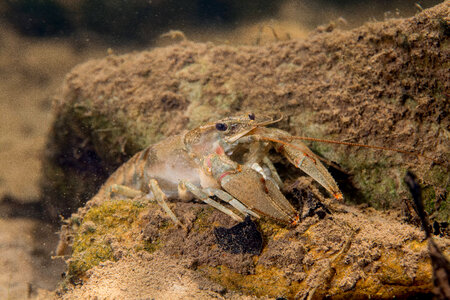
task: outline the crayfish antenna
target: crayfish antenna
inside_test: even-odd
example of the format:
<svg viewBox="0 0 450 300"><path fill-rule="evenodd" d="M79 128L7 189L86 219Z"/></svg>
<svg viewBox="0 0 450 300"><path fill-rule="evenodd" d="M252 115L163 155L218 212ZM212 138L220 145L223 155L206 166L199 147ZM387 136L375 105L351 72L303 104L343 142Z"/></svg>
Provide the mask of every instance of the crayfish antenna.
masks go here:
<svg viewBox="0 0 450 300"><path fill-rule="evenodd" d="M290 136L285 138L290 139L294 139L310 141L327 143L332 144L337 144L351 146L366 148L378 150L391 151L414 156L424 158L433 162L437 164L442 164L440 162L430 157L417 153L395 148L391 148L387 147L370 145L356 143L339 141L334 140L314 138L310 137L298 136Z"/></svg>
<svg viewBox="0 0 450 300"><path fill-rule="evenodd" d="M265 126L276 123L280 122L284 117L282 114L279 118L265 121L261 122L255 124L255 126L260 126L258 127Z"/></svg>

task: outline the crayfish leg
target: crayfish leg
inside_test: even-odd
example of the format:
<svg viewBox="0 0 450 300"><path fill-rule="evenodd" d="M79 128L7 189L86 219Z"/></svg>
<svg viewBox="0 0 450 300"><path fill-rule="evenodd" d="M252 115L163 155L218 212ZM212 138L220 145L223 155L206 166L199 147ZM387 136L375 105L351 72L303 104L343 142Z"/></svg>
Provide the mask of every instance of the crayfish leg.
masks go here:
<svg viewBox="0 0 450 300"><path fill-rule="evenodd" d="M108 198L111 198L113 194L121 195L130 198L132 198L143 195L141 194L143 193L139 190L134 189L124 185L117 184L113 184L107 188L106 193Z"/></svg>
<svg viewBox="0 0 450 300"><path fill-rule="evenodd" d="M209 193L211 194L209 195L214 195L223 201L228 203L238 210L238 211L244 215L244 216L249 215L253 216L257 218L260 218L260 216L251 210L249 209L239 201L232 196L226 192L222 190L213 188L206 188L205 191Z"/></svg>
<svg viewBox="0 0 450 300"><path fill-rule="evenodd" d="M173 222L181 227L186 230L187 230L186 226L181 223L176 216L172 211L167 204L167 197L164 193L159 186L158 182L154 179L150 179L149 184L149 188L152 193L154 198L149 200L156 200L156 201L161 207L169 216L173 221Z"/></svg>
<svg viewBox="0 0 450 300"><path fill-rule="evenodd" d="M189 182L183 182L179 183L182 184L196 197L200 200L210 205L228 215L234 219L235 220L241 222L244 220L232 211L219 203L210 198L207 192L207 190L203 190L195 185Z"/></svg>

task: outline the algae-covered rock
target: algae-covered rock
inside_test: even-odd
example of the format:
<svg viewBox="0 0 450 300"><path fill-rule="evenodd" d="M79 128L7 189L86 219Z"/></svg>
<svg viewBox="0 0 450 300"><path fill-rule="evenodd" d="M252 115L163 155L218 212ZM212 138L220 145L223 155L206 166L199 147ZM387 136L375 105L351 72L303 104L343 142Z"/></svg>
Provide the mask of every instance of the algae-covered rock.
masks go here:
<svg viewBox="0 0 450 300"><path fill-rule="evenodd" d="M97 288L98 280L109 287L111 280L123 281L116 274L122 268L130 269L130 261L138 260L142 263L139 268L130 270L121 277L134 279L136 287L141 288L146 281L154 277L148 270L153 269L151 265L169 260L176 265L167 285L171 287L174 281L181 286L187 272L194 272L198 276L195 282L214 281L225 290L260 297L284 297L288 299L297 299L309 296L317 300L327 295L336 298L376 298L385 299L430 294L433 288L432 269L428 252L427 242L419 228L400 222L398 215L379 212L372 208L359 208L326 202L332 214L307 216L297 227L281 226L266 218L255 221L264 239L264 246L260 255L226 252L219 247L214 234L214 228L220 226L231 227L237 222L206 205L194 203L173 203L171 207L189 231L176 226L157 204L147 202L146 197L122 200L97 195L94 204L88 203L89 209L81 209L69 219L64 231L71 236L73 249L68 264L65 295L68 299L93 287ZM438 243L446 255L450 254L450 240L446 238L436 238ZM145 295L151 297L156 290L147 290Z"/></svg>
<svg viewBox="0 0 450 300"><path fill-rule="evenodd" d="M183 42L174 46L91 61L75 68L66 78L63 97L56 107L56 120L50 138L44 189L47 202L55 213L68 215L91 197L104 178L129 157L147 145L205 122L241 112L282 113L285 118L276 125L294 134L396 148L425 155L431 159L409 155L325 144L310 144L314 151L339 165L348 176L336 176L348 205L331 203L313 184L301 186L305 194L312 193L330 208L331 214L307 217L295 228L281 226L266 218L256 221L264 239L263 252L259 255L226 253L215 242L213 227L234 225L230 218L200 203L172 203L172 209L189 231L176 227L157 205L142 198L115 200L102 193L71 217L63 229L63 238L73 246L69 261L68 294L81 290L71 284L93 285L92 279L107 277L126 260L139 258L139 268L146 269L145 262L161 257L175 259L181 274L192 271L217 283L226 289L257 296L300 298L310 295L319 298L329 295L338 298L385 298L413 296L431 292L432 284L431 270L426 243L418 227L406 223L415 213L407 208L402 216L395 212L383 213L372 208L401 207L410 196L402 180L408 168L421 178L427 210L438 225L449 221L449 147L450 103L448 98L449 40L450 3L446 2L411 18L368 24L351 31L316 32L304 41L294 40L258 47L239 47ZM304 175L292 168L281 158L273 157L282 178L288 182L301 176L299 182L308 182ZM438 242L448 252L449 240L443 236ZM359 208L349 206L353 203L365 203ZM138 286L143 278L138 276L135 280Z"/></svg>
<svg viewBox="0 0 450 300"><path fill-rule="evenodd" d="M351 31L315 32L306 40L294 40L257 47L219 46L186 42L164 48L89 61L75 68L66 78L62 99L56 105L56 119L49 139L43 187L48 207L57 215L67 216L94 194L96 189L113 170L133 154L147 145L205 122L243 111L282 113L285 119L277 125L293 134L391 147L423 154L441 163L409 155L319 143L310 144L317 153L339 164L351 177L339 182L348 201L368 203L377 208L397 207L408 194L401 180L407 168L415 171L425 188L426 207L437 221L449 221L449 120L450 102L448 97L449 41L449 3L445 2L414 17L367 24Z"/></svg>

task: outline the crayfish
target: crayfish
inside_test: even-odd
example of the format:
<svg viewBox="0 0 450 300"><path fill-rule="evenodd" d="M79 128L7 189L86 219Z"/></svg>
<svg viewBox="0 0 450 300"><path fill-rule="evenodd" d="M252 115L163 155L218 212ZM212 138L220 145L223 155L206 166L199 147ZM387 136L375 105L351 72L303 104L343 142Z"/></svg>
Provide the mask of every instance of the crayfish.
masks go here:
<svg viewBox="0 0 450 300"><path fill-rule="evenodd" d="M274 165L269 158L269 150L273 149L286 157L288 161L311 177L327 190L335 199L342 200L343 196L335 181L317 156L303 143L296 137L283 130L266 126L281 120L266 116L256 116L252 113L247 115L226 118L215 122L211 122L196 128L168 138L148 147L134 155L131 159L116 170L104 184L99 193L118 194L133 197L144 194L151 201L157 202L176 224L183 226L167 204L167 199L180 199L186 201L196 198L212 206L238 221L244 220L241 216L250 215L258 219L262 215L287 224L297 225L300 219L298 213L280 190L283 184ZM247 151L245 160L240 163L232 159L232 152L243 149ZM239 214L213 199L219 199L233 206ZM366 147L386 149L382 147L366 146ZM364 145L352 144L360 147Z"/></svg>

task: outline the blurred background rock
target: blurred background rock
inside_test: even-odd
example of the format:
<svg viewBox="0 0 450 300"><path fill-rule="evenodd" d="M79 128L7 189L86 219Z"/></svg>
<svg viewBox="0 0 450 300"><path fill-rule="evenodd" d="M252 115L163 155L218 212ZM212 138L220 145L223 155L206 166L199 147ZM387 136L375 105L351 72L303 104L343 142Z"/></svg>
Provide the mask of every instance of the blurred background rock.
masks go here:
<svg viewBox="0 0 450 300"><path fill-rule="evenodd" d="M227 0L198 0L192 1L172 0L20 0L5 0L0 5L0 11L3 24L11 24L20 34L37 37L62 36L77 38L95 36L113 45L128 44L132 41L142 45L154 42L157 37L168 30L178 29L201 40L210 40L213 34L215 39L224 41L234 35L242 36L241 43L255 40L243 38L241 28L259 23L266 24L271 21L277 23L289 24L290 35L295 35L295 24L304 32L331 21L341 21L351 28L369 20L380 20L390 17L404 17L414 14L420 7L426 8L441 2L436 0L417 1L417 5L413 1L398 0L394 1L382 0L359 1L351 0L327 0L311 1L293 0L277 1L263 0L249 1Z"/></svg>

